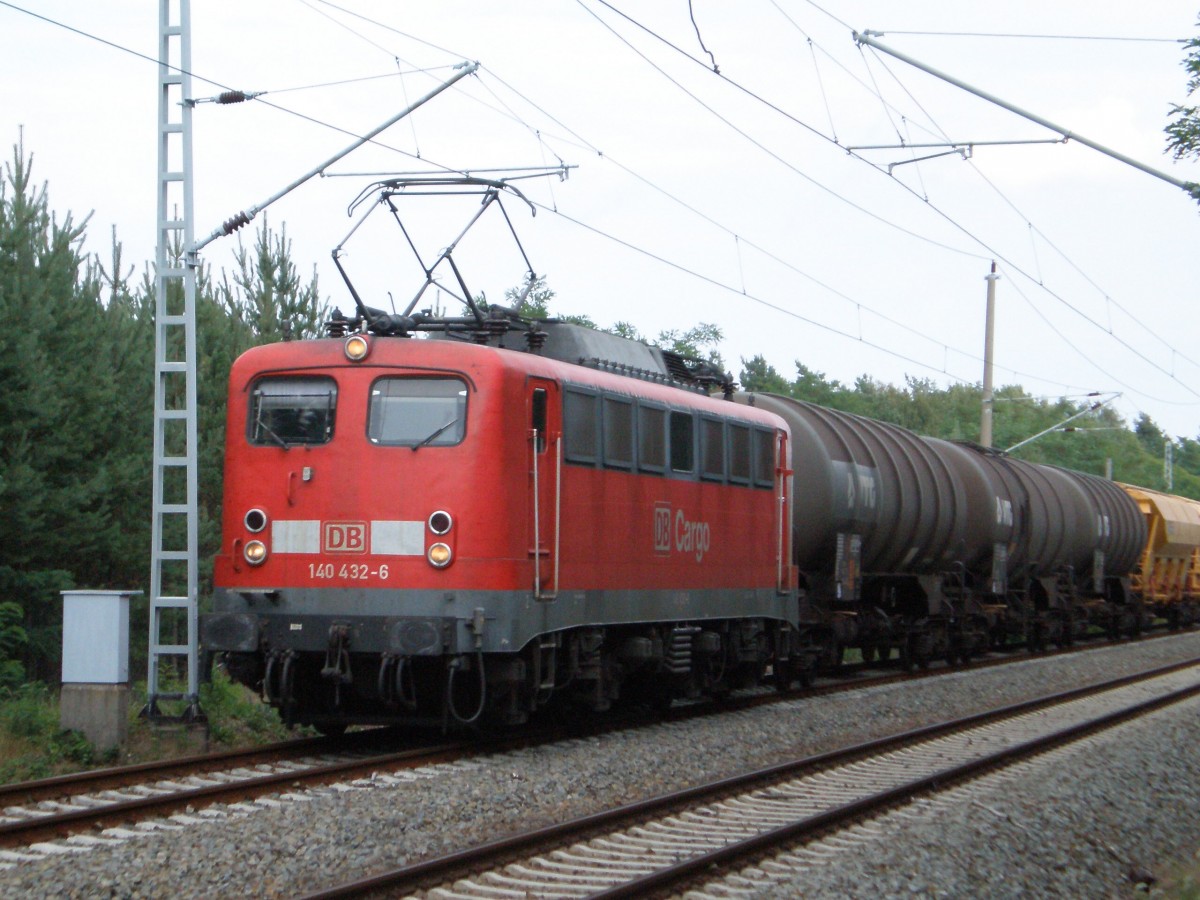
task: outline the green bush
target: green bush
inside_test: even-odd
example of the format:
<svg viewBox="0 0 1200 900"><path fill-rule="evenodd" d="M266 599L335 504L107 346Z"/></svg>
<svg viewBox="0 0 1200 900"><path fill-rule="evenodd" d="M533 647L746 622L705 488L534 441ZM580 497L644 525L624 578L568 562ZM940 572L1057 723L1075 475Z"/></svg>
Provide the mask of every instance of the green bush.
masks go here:
<svg viewBox="0 0 1200 900"><path fill-rule="evenodd" d="M34 739L44 738L58 729L58 711L47 686L40 682L25 683L17 689L0 692L0 723L13 736Z"/></svg>
<svg viewBox="0 0 1200 900"><path fill-rule="evenodd" d="M245 741L256 742L283 739L289 735L274 710L265 704L252 692L231 680L222 668L215 667L211 682L200 686L201 707L207 717L212 740L218 743L229 744Z"/></svg>

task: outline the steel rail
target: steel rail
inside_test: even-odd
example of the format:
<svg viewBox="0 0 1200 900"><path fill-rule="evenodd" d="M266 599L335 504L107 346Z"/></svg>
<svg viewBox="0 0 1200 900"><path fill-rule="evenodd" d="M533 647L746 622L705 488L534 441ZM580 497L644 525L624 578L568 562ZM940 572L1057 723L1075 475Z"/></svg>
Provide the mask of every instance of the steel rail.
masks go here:
<svg viewBox="0 0 1200 900"><path fill-rule="evenodd" d="M147 777L179 777L183 774L201 774L221 767L253 765L274 760L280 760L306 753L320 753L348 749L344 743L327 737L307 737L249 748L234 749L205 754L195 754L169 759L81 771L32 780L0 784L0 806L37 802L47 799L57 799L83 789L102 790L123 787L144 782Z"/></svg>
<svg viewBox="0 0 1200 900"><path fill-rule="evenodd" d="M232 779L179 790L157 787L152 783L142 783L143 789L157 791L143 796L79 808L41 814L36 810L27 818L0 824L0 846L11 846L64 836L81 826L133 821L153 814L166 815L185 810L199 801L213 802L251 799L297 783L318 784L375 771L386 766L409 768L457 758L474 745L463 741L418 749L413 749L316 765L301 769L286 769L257 776L242 777L229 773L206 772L195 777L216 777L217 773ZM75 794L58 801L62 805L77 805L90 795Z"/></svg>
<svg viewBox="0 0 1200 900"><path fill-rule="evenodd" d="M712 877L714 868L726 867L810 838L820 833L909 801L919 795L946 789L1006 765L1024 760L1200 694L1200 683L1082 722L872 795L696 856L608 890L589 895L590 900L613 900L630 897L643 897L696 878L703 872Z"/></svg>
<svg viewBox="0 0 1200 900"><path fill-rule="evenodd" d="M824 768L983 724L1009 718L1199 665L1200 657L1112 680L1028 700L946 722L937 723L731 777L504 838L302 895L302 900L321 900L360 896L384 890L415 891L443 882L453 873L500 865L516 857L559 847L603 829L677 809L801 773ZM648 881L640 882L626 895L620 887L599 896L635 896L657 887ZM941 773L925 780L925 787L906 787L896 794L910 796L950 777ZM697 869L719 861L707 855ZM678 871L677 878L690 877L690 872ZM1200 692L1200 685L1190 691Z"/></svg>
<svg viewBox="0 0 1200 900"><path fill-rule="evenodd" d="M60 838L96 825L133 822L154 815L169 815L197 804L221 802L223 798L248 799L270 793L282 784L320 783L386 767L411 768L439 761L550 743L565 737L562 728L540 728L501 739L485 739L478 735L453 743L442 741L320 766L313 764L256 777L228 771L256 764L296 762L302 756L369 751L375 742L387 739L387 729L356 733L337 739L318 737L276 743L262 747L82 772L0 786L0 809L51 802L58 810L23 809L24 819L0 824L0 847L27 845L35 840ZM675 707L666 714L635 713L596 720L569 732L570 737L607 734L627 728L749 709L759 706L890 684L897 681L948 675L964 669L947 665L920 672L894 671L861 677L874 668L894 668L898 660L881 663L844 665L840 669L841 680L831 680L817 686L787 691L773 691ZM1110 646L1102 642L1043 652L1036 657L1017 655L974 660L969 667L979 669ZM161 787L156 783L189 777L226 780L222 783L180 790ZM95 794L123 789L147 791L139 798L107 800ZM1139 641L1172 636L1174 632L1140 637ZM91 808L62 810L83 803Z"/></svg>

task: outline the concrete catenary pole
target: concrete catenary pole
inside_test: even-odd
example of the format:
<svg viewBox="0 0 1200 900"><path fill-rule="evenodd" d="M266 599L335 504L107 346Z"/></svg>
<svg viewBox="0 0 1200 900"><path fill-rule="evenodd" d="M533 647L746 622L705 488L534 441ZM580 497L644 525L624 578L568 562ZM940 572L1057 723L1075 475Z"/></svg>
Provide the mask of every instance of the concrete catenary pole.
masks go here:
<svg viewBox="0 0 1200 900"><path fill-rule="evenodd" d="M980 444L985 447L992 447L993 419L993 373L995 294L995 285L1000 276L996 273L996 265L993 260L990 273L985 278L987 283L983 385Z"/></svg>

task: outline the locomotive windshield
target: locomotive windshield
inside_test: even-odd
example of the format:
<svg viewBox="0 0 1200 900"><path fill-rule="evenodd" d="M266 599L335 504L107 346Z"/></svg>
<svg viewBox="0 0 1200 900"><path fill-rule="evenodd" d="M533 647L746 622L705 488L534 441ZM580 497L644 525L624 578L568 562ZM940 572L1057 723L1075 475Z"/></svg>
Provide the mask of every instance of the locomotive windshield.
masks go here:
<svg viewBox="0 0 1200 900"><path fill-rule="evenodd" d="M373 443L414 447L455 445L462 441L465 432L467 391L466 384L458 379L436 378L391 377L378 379L372 386L368 419L368 437Z"/></svg>
<svg viewBox="0 0 1200 900"><path fill-rule="evenodd" d="M287 449L294 445L311 445L328 443L332 436L337 394L336 384L332 378L279 378L262 378L252 389L247 433L250 443L258 445L276 445Z"/></svg>

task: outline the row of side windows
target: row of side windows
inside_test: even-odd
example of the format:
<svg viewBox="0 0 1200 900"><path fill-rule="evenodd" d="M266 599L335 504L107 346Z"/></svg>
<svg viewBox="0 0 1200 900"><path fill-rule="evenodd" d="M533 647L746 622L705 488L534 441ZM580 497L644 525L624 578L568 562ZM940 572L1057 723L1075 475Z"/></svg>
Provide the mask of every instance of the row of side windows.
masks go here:
<svg viewBox="0 0 1200 900"><path fill-rule="evenodd" d="M569 463L686 478L768 488L774 485L775 463L775 439L772 430L719 416L669 409L666 405L569 386L564 390L564 456Z"/></svg>

